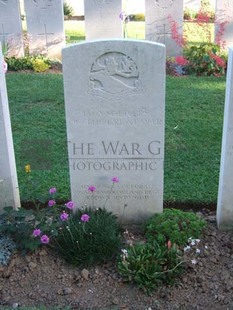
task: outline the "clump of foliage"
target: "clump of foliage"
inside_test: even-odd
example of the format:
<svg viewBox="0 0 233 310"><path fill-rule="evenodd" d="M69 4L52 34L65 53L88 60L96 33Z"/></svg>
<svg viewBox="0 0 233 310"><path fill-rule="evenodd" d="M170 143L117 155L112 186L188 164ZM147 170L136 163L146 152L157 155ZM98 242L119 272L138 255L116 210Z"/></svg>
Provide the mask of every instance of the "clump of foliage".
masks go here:
<svg viewBox="0 0 233 310"><path fill-rule="evenodd" d="M130 14L129 17L130 21L145 21L145 14L141 13L137 13L139 14Z"/></svg>
<svg viewBox="0 0 233 310"><path fill-rule="evenodd" d="M122 250L122 254L119 260L118 265L118 271L127 281L135 283L146 292L149 294L151 294L153 290L162 284L173 284L177 276L181 273L182 269L181 262L182 264L180 253L177 247L173 246L174 247L169 248L154 241L153 243L139 244L130 246L128 250Z"/></svg>
<svg viewBox="0 0 233 310"><path fill-rule="evenodd" d="M43 55L39 55L37 56L30 56L22 57L18 58L14 56L12 57L6 57L5 59L8 65L8 70L11 71L30 70L32 70L36 72L43 72L49 69L50 67L50 60L45 57L41 56Z"/></svg>
<svg viewBox="0 0 233 310"><path fill-rule="evenodd" d="M155 214L148 222L146 228L146 235L148 242L152 242L157 241L161 245L165 245L169 240L172 244L176 244L178 246L184 246L187 242L190 237L195 238L199 238L206 224L204 220L199 217L199 216L192 212L187 212L179 210L173 209L164 209L164 212L160 214Z"/></svg>
<svg viewBox="0 0 233 310"><path fill-rule="evenodd" d="M197 75L205 75L209 76L212 75L219 76L225 74L226 66L226 59L225 61L226 55L222 54L219 46L215 44L209 43L203 43L197 46L195 45L190 47L185 50L184 54L186 58L189 62L189 69L190 73L193 73Z"/></svg>
<svg viewBox="0 0 233 310"><path fill-rule="evenodd" d="M69 17L73 15L73 9L71 5L70 5L66 2L64 2L63 7L64 15Z"/></svg>
<svg viewBox="0 0 233 310"><path fill-rule="evenodd" d="M100 209L84 208L86 209L76 211L69 220L64 223L55 239L55 244L58 245L57 249L64 259L69 263L76 266L89 266L104 262L113 258L117 253L121 244L121 230L116 216L104 209L98 208Z"/></svg>

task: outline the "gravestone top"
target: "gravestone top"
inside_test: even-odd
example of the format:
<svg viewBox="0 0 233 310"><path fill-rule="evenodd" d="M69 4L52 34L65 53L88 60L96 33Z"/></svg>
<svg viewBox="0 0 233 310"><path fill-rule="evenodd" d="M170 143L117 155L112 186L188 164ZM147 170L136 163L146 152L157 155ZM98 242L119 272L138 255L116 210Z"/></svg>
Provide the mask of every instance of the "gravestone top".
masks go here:
<svg viewBox="0 0 233 310"><path fill-rule="evenodd" d="M182 47L179 40L175 39L175 36L181 38L183 34L183 0L145 0L145 36L147 40L149 40L162 43L166 45L167 56L177 56L182 54ZM174 37L174 24L176 27L175 32L177 32Z"/></svg>
<svg viewBox="0 0 233 310"><path fill-rule="evenodd" d="M122 22L119 16L122 10L122 0L84 0L85 18L85 32L86 40L94 39L115 38L123 38L123 33Z"/></svg>
<svg viewBox="0 0 233 310"><path fill-rule="evenodd" d="M0 41L4 50L7 52L7 56L10 57L14 56L18 57L22 57L24 55L23 44L22 25L21 20L20 9L18 0L13 0L9 1L5 0L1 0L0 3Z"/></svg>
<svg viewBox="0 0 233 310"><path fill-rule="evenodd" d="M64 19L63 6L63 0L45 0L41 1L37 0L26 0L24 1L27 24L27 28L30 44L29 43L30 54L43 54L51 58L61 58L61 50L65 45Z"/></svg>
<svg viewBox="0 0 233 310"><path fill-rule="evenodd" d="M100 40L81 43L63 49L63 68L65 99L67 130L72 199L78 207L91 203L91 198L87 190L89 183L97 187L95 194L97 206L102 208L111 188L111 179L115 176L119 178L119 183L115 184L114 189L106 207L116 214L124 217L123 221L141 222L153 214L162 211L163 199L163 170L164 148L164 117L165 95L165 45L147 41L129 40L114 40Z"/></svg>

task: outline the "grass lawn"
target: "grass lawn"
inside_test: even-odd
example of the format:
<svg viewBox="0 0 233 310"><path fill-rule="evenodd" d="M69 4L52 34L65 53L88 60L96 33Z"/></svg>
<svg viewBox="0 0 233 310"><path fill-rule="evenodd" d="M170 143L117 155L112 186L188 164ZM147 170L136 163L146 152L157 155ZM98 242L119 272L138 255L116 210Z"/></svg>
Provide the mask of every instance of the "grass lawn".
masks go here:
<svg viewBox="0 0 233 310"><path fill-rule="evenodd" d="M167 76L166 109L165 165L165 188L164 197L165 201L204 203L216 202L217 196L221 143L225 86L225 78L187 76L189 77L175 77ZM62 74L42 74L10 73L6 75L14 141L21 198L24 200L33 198L29 196L35 194L37 198L42 194L47 194L49 188L53 186L57 187L61 199L65 200L70 199L65 119ZM41 152L39 145L41 140L47 141L49 146L47 151L49 170L37 170L33 169L30 175L34 181L33 185L28 184L28 176L25 172L24 168L27 163L32 163L33 159L29 151L32 145L36 150L36 154Z"/></svg>
<svg viewBox="0 0 233 310"><path fill-rule="evenodd" d="M213 42L214 38L214 23L203 23L201 26L196 23L188 22L183 22L183 30L184 36L189 44L196 44L202 42ZM85 39L85 21L65 21L65 27L66 39L68 43L81 41ZM145 39L145 22L129 22L127 25L127 37L137 39Z"/></svg>

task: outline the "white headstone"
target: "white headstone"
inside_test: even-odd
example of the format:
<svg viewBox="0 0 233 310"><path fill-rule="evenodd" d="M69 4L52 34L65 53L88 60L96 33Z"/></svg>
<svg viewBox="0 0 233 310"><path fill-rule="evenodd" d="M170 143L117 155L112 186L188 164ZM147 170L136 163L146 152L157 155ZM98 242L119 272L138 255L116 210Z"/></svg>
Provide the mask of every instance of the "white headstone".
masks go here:
<svg viewBox="0 0 233 310"><path fill-rule="evenodd" d="M19 4L19 0L0 0L0 41L2 45L3 51L8 57L15 56L19 57L24 55L23 46L22 24L21 19Z"/></svg>
<svg viewBox="0 0 233 310"><path fill-rule="evenodd" d="M121 0L84 0L85 20L85 32L86 40L94 39L113 38L122 38L123 36L122 21L119 16L122 10L122 5Z"/></svg>
<svg viewBox="0 0 233 310"><path fill-rule="evenodd" d="M221 161L219 183L218 197L217 208L217 222L219 228L225 230L229 229L233 230L233 191L232 187L233 179L233 122L232 124L233 116L233 47L229 51L227 72L226 93L225 101L224 120L223 128L222 147Z"/></svg>
<svg viewBox="0 0 233 310"><path fill-rule="evenodd" d="M78 207L92 204L91 196L87 190L88 184L96 186L98 190L94 193L95 205L102 208L107 198L111 187L111 178L115 176L119 178L119 183L116 183L106 207L120 216L124 213L123 221L141 222L156 212L162 212L163 198L164 128L165 90L165 46L154 42L131 40L119 40L115 39L82 43L63 49L63 68L69 159L72 199Z"/></svg>
<svg viewBox="0 0 233 310"><path fill-rule="evenodd" d="M231 0L216 0L215 19L215 43L219 44L226 48L233 46L233 1Z"/></svg>
<svg viewBox="0 0 233 310"><path fill-rule="evenodd" d="M167 56L177 56L182 54L182 48L183 22L183 0L145 0L145 36L147 40L153 41L165 44L167 52Z"/></svg>
<svg viewBox="0 0 233 310"><path fill-rule="evenodd" d="M64 19L63 6L63 0L25 0L24 3L26 16L28 37L29 43L29 50L30 54L42 54L47 56L51 58L61 58L61 50L65 45Z"/></svg>
<svg viewBox="0 0 233 310"><path fill-rule="evenodd" d="M1 144L0 153L0 211L6 206L11 206L15 208L20 207L20 201L18 184L13 144L11 126L9 110L7 92L6 88L5 75L3 68L4 61L3 56L1 52L1 43L0 45L0 146Z"/></svg>

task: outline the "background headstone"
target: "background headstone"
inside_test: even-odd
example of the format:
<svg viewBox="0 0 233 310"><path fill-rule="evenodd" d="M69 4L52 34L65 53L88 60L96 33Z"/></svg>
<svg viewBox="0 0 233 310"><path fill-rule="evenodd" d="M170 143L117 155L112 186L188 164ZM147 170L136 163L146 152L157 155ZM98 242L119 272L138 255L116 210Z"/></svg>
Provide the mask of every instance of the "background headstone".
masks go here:
<svg viewBox="0 0 233 310"><path fill-rule="evenodd" d="M24 55L23 44L22 25L21 20L20 9L18 0L0 0L0 41L2 45L4 55L6 53L8 57L15 56L20 57Z"/></svg>
<svg viewBox="0 0 233 310"><path fill-rule="evenodd" d="M164 149L164 120L165 98L165 46L154 42L131 40L104 40L82 43L63 49L63 70L67 129L72 199L78 207L92 204L92 194L87 192L88 185L95 185L98 189L94 194L95 200L94 204L98 207L103 207L110 191L111 185L111 178L115 176L119 178L119 183L116 183L106 207L121 217L124 212L123 221L136 222L142 222L156 212L162 212L163 200L163 171Z"/></svg>
<svg viewBox="0 0 233 310"><path fill-rule="evenodd" d="M20 207L20 201L18 183L17 178L17 174L15 161L12 134L8 102L5 78L5 74L3 70L3 62L4 64L3 56L1 52L1 43L0 45L0 146L1 144L0 153L0 211L6 206L12 206L16 208Z"/></svg>
<svg viewBox="0 0 233 310"><path fill-rule="evenodd" d="M166 45L167 56L176 56L182 54L182 46L173 38L172 34L174 34L174 27L178 35L175 36L179 39L182 38L183 28L183 0L145 0L145 38L148 40L157 42L162 43Z"/></svg>
<svg viewBox="0 0 233 310"><path fill-rule="evenodd" d="M122 38L123 36L122 20L119 17L122 10L122 5L121 0L84 0L85 20L85 32L86 40L94 39L113 38Z"/></svg>
<svg viewBox="0 0 233 310"><path fill-rule="evenodd" d="M233 46L233 1L231 0L216 0L215 19L215 42L225 47L226 48Z"/></svg>
<svg viewBox="0 0 233 310"><path fill-rule="evenodd" d="M233 229L233 191L232 187L233 181L233 122L232 124L233 116L233 47L229 51L227 73L226 93L225 102L224 119L223 130L222 147L221 162L220 171L219 186L217 208L217 221L219 229Z"/></svg>
<svg viewBox="0 0 233 310"><path fill-rule="evenodd" d="M30 54L42 54L47 56L51 58L61 58L61 50L65 45L64 19L63 6L63 0L25 0L24 3L26 17L28 38L29 44L29 50Z"/></svg>

